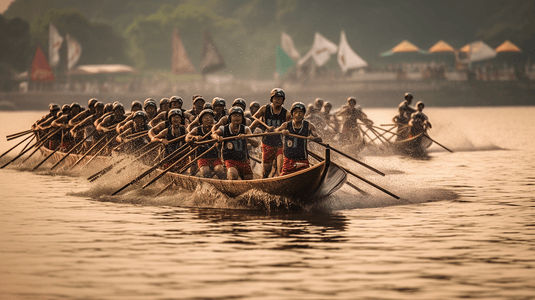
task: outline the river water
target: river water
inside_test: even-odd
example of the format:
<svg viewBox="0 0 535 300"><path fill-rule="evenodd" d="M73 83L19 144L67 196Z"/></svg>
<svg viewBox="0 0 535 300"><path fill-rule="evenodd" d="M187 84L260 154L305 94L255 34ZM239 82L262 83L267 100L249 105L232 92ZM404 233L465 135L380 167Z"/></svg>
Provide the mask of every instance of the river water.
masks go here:
<svg viewBox="0 0 535 300"><path fill-rule="evenodd" d="M281 210L253 210L240 199L228 199L203 186L195 193L182 192L160 197L151 196L157 189L145 191L132 190L120 196L107 195L141 171L135 167L91 184L85 178L99 168L75 172L28 171L41 159L36 155L21 166L14 164L0 171L0 299L454 299L463 298L486 299L535 299L535 107L430 108L425 109L433 125L430 136L454 152L452 154L433 144L428 160L370 153L359 158L387 174L383 177L347 160L339 159L345 166L402 198L397 200L356 179L347 177L370 195L362 195L346 186L320 204L297 212ZM24 130L44 112L0 112L0 136ZM388 123L396 109L365 109L376 124ZM17 143L1 138L0 149L3 153ZM9 154L0 161L5 164L13 155ZM274 202L268 195L255 195Z"/></svg>

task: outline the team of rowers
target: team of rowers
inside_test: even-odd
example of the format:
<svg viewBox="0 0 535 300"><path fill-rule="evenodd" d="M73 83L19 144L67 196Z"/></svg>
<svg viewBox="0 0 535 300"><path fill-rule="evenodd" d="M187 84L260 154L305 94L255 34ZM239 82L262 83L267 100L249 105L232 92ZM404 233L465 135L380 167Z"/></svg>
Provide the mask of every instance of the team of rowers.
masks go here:
<svg viewBox="0 0 535 300"><path fill-rule="evenodd" d="M49 113L31 125L41 137L54 131L46 146L52 150L69 151L76 145L81 144L76 153L85 153L110 155L113 149L127 153L133 153L151 143L160 143L162 146L158 155L165 157L188 145L196 149L196 153L175 167L179 170L198 155L197 163L191 165L187 171L190 175L231 180L253 179L249 151L260 146L260 142L249 134L263 132L275 132L270 135L264 135L261 142L262 158L262 178L290 174L309 167L307 140L323 141L318 133L328 130L340 134L342 141L362 140L358 119L366 126L372 126L372 122L357 104L357 100L351 96L335 114L331 113L332 105L318 98L307 108L303 102L294 102L289 111L284 106L286 96L282 89L276 88L270 92L270 103L262 106L257 102L251 102L246 113L247 104L243 98L236 98L227 111L225 99L216 96L209 104L200 94L192 97L192 110L183 109L183 98L176 96L161 99L159 105L151 97L143 102L133 101L130 113L126 115L124 105L118 102L105 104L93 98L88 101L88 109L84 109L79 103L66 104L61 107L56 104L49 104ZM423 105L417 104L417 111L409 106L413 96L408 93L399 108L399 115L394 120L402 127L424 116L426 126L431 127L422 111ZM315 126L311 121L321 125Z"/></svg>

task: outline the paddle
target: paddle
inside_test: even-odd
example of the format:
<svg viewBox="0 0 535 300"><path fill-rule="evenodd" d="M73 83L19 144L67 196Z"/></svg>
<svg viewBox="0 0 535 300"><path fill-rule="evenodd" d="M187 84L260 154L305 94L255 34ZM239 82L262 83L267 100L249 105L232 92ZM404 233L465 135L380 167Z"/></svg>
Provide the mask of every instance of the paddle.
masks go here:
<svg viewBox="0 0 535 300"><path fill-rule="evenodd" d="M36 137L36 135L33 135L33 136L30 140L24 147L21 151L22 152L27 149L27 148Z"/></svg>
<svg viewBox="0 0 535 300"><path fill-rule="evenodd" d="M137 182L146 176L165 163L173 159L181 154L185 148L189 146L189 144L185 144L167 156L162 160L149 169L121 188L113 193L112 196L117 194L129 186ZM206 134L206 135L201 137L201 141L202 140L208 137L211 133L211 131Z"/></svg>
<svg viewBox="0 0 535 300"><path fill-rule="evenodd" d="M359 188L350 182L346 181L345 183L349 186L361 193L365 195L369 195L369 193Z"/></svg>
<svg viewBox="0 0 535 300"><path fill-rule="evenodd" d="M95 148L108 136L106 134L99 140L85 153L68 169L71 170L81 161ZM92 134L97 131L95 130L93 130ZM83 139L86 139L90 136L87 137Z"/></svg>
<svg viewBox="0 0 535 300"><path fill-rule="evenodd" d="M169 166L163 171L153 179L144 185L143 184L142 189L144 189L162 177L173 168L173 167L186 158L195 151L197 150L198 146L197 146L190 151L181 158ZM179 174L186 170L188 168L199 159L217 146L217 144L214 144L214 145L197 157L185 166L178 172Z"/></svg>
<svg viewBox="0 0 535 300"><path fill-rule="evenodd" d="M109 138L110 134L108 133L110 133L113 135L98 151L87 161L83 167L87 166L90 162L94 160L113 140L114 142L114 140L118 134L112 131L111 131L106 134Z"/></svg>
<svg viewBox="0 0 535 300"><path fill-rule="evenodd" d="M318 141L312 140L314 142L322 146L327 147L336 152L357 163L383 176L385 176L385 174L378 170L354 158L331 146ZM292 134L291 133L287 135L294 137L303 139L307 139L308 138L303 136Z"/></svg>
<svg viewBox="0 0 535 300"><path fill-rule="evenodd" d="M442 145L431 138L425 133L424 132L424 136L431 140L433 142L445 149L450 152L453 153L453 151Z"/></svg>
<svg viewBox="0 0 535 300"><path fill-rule="evenodd" d="M363 181L374 187L391 196L397 199L400 199L400 197L375 184L356 174L350 170L346 168L339 165L338 165L341 169L345 170L348 174L350 174ZM320 161L322 161L325 159L320 156L310 151L308 151L311 156Z"/></svg>
<svg viewBox="0 0 535 300"><path fill-rule="evenodd" d="M51 131L47 134L41 140L37 141L31 146L27 149L23 151L18 155L14 158L2 166L1 165L0 169L2 169L29 151L33 148L35 147L36 149L37 150L48 141L50 137L51 137L61 129L62 128L59 128L55 131ZM34 151L30 156L34 154L37 151Z"/></svg>
<svg viewBox="0 0 535 300"><path fill-rule="evenodd" d="M154 147L160 145L159 143L151 142L146 145L141 148L142 149L137 150L133 153L134 157L137 157L135 161L134 162L141 160L146 155L154 150ZM110 171L114 166L120 163L126 159L127 158L124 158L120 160L105 168L89 177L88 176L88 180L91 182L99 178L103 175ZM169 141L169 143L173 143L178 142L186 137L186 135L183 135ZM145 149L149 149L149 150L140 155Z"/></svg>
<svg viewBox="0 0 535 300"><path fill-rule="evenodd" d="M39 163L31 170L34 171L40 167L38 166L40 166L51 157L61 148L61 144L59 145L58 145L56 149L50 154L48 155Z"/></svg>
<svg viewBox="0 0 535 300"><path fill-rule="evenodd" d="M85 138L84 138L74 146L57 162L52 166L50 170L52 170L56 167L63 161L73 152L81 145L85 142ZM95 129L89 133L88 137L93 135L93 133L97 130Z"/></svg>
<svg viewBox="0 0 535 300"><path fill-rule="evenodd" d="M220 141L224 141L236 139L242 139L248 138L265 136L274 135L282 135L282 132L264 132L266 133L250 134L244 134L240 137L241 136L233 136L224 138ZM200 142L196 142L195 145L202 145L214 142L218 142L221 140L217 139L214 139L205 141Z"/></svg>
<svg viewBox="0 0 535 300"><path fill-rule="evenodd" d="M34 133L33 132L31 129L29 132L22 134L11 136L6 136L7 141L8 141L22 137L28 134Z"/></svg>
<svg viewBox="0 0 535 300"><path fill-rule="evenodd" d="M181 147L169 155L149 169L121 188L113 193L112 196L116 195L117 194L126 188L135 183L139 181L146 176L151 173L162 165L173 159L181 154L184 149L190 145L186 144Z"/></svg>
<svg viewBox="0 0 535 300"><path fill-rule="evenodd" d="M155 197L159 196L168 189L174 184L175 184L175 179L172 180L172 181L156 194Z"/></svg>
<svg viewBox="0 0 535 300"><path fill-rule="evenodd" d="M27 130L20 132L12 134L7 135L6 138L9 138L14 136L18 136L25 135L34 131L32 129L28 129L30 130Z"/></svg>
<svg viewBox="0 0 535 300"><path fill-rule="evenodd" d="M0 158L4 156L12 150L14 149L21 144L32 137L33 136L34 138L34 135L31 135L29 136L11 148L5 152L1 155L0 154Z"/></svg>

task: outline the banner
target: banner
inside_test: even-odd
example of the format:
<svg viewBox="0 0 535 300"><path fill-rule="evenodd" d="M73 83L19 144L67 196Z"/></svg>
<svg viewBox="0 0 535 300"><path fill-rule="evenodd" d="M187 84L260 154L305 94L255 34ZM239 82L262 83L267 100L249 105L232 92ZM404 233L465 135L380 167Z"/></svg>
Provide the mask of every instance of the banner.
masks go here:
<svg viewBox="0 0 535 300"><path fill-rule="evenodd" d="M182 74L192 73L196 72L194 65L192 63L180 38L178 29L173 30L172 45L172 64L171 68L173 73L177 75Z"/></svg>
<svg viewBox="0 0 535 300"><path fill-rule="evenodd" d="M204 31L204 42L202 50L202 57L200 67L201 71L203 75L207 74L212 73L225 68L225 63L221 55L215 46L215 44L211 36L208 31Z"/></svg>
<svg viewBox="0 0 535 300"><path fill-rule="evenodd" d="M358 55L353 51L349 45L344 31L342 31L341 34L339 47L337 59L341 69L345 73L351 69L355 69L369 66L366 61L365 61Z"/></svg>
<svg viewBox="0 0 535 300"><path fill-rule="evenodd" d="M30 76L32 81L37 82L53 82L55 79L50 67L43 52L39 46L37 46L36 54L32 63L31 73Z"/></svg>
<svg viewBox="0 0 535 300"><path fill-rule="evenodd" d="M63 42L63 38L59 33L55 26L54 26L52 22L50 22L49 27L49 56L50 66L52 67L57 66L60 60L60 58L59 51Z"/></svg>
<svg viewBox="0 0 535 300"><path fill-rule="evenodd" d="M299 53L296 49L293 42L292 38L287 34L284 32L282 32L281 37L281 46L285 53L294 61L298 61L301 57Z"/></svg>
<svg viewBox="0 0 535 300"><path fill-rule="evenodd" d="M76 64L79 60L81 56L82 49L81 46L78 41L68 34L66 34L67 52L68 70L71 70Z"/></svg>
<svg viewBox="0 0 535 300"><path fill-rule="evenodd" d="M280 74L282 76L286 71L292 67L295 63L289 55L279 46L278 46L276 50L276 72Z"/></svg>

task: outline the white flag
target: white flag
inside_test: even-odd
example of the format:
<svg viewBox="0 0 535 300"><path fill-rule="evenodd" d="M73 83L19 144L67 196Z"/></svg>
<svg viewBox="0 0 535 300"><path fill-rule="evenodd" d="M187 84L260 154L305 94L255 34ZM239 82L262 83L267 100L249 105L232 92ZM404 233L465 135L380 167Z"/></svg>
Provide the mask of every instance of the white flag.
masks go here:
<svg viewBox="0 0 535 300"><path fill-rule="evenodd" d="M54 26L52 22L49 25L49 64L52 68L53 67L59 64L60 58L59 51L63 42L63 38L59 33L55 26Z"/></svg>
<svg viewBox="0 0 535 300"><path fill-rule="evenodd" d="M296 49L290 36L284 32L282 32L281 37L281 48L295 61L299 61L301 57L299 52Z"/></svg>
<svg viewBox="0 0 535 300"><path fill-rule="evenodd" d="M329 60L331 55L336 53L338 49L337 45L333 43L317 32L316 31L314 42L311 49L310 54L313 58L317 66L321 67Z"/></svg>
<svg viewBox="0 0 535 300"><path fill-rule="evenodd" d="M358 55L353 51L347 41L346 36L344 31L342 31L341 34L339 47L338 54L338 62L343 72L346 73L348 70L353 69L365 67L369 64L365 61Z"/></svg>
<svg viewBox="0 0 535 300"><path fill-rule="evenodd" d="M490 59L496 57L497 55L496 51L482 41L479 41L469 44L470 49L469 53L470 61L473 62L481 61Z"/></svg>
<svg viewBox="0 0 535 300"><path fill-rule="evenodd" d="M68 34L66 34L67 51L68 63L68 70L72 69L76 64L79 60L81 55L82 50L81 46L78 41Z"/></svg>

